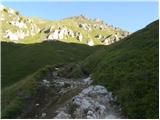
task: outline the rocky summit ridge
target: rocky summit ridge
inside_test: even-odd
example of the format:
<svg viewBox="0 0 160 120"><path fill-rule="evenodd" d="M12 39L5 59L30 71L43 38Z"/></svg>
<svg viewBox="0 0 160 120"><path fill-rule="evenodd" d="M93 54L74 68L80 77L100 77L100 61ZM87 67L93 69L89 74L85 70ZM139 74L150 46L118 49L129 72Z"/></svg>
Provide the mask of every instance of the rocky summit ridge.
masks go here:
<svg viewBox="0 0 160 120"><path fill-rule="evenodd" d="M17 11L13 9L7 7L1 4L0 6L1 18L0 16L1 30L1 41L13 42L18 43L22 43L26 44L31 43L36 43L46 41L60 41L69 43L73 43L86 44L90 46L99 45L109 45L122 39L128 36L130 33L121 29L108 24L98 18L94 19L87 18L87 17L83 15L67 18L57 21L44 20L39 18L36 18L26 17L22 15Z"/></svg>

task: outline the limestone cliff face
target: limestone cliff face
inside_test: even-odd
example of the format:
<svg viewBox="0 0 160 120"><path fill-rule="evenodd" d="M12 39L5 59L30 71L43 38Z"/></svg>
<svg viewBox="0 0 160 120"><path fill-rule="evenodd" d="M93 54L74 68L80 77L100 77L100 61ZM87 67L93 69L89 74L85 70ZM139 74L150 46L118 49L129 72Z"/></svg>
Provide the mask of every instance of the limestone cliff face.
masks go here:
<svg viewBox="0 0 160 120"><path fill-rule="evenodd" d="M27 37L33 36L37 34L40 30L38 26L36 25L32 19L25 17L19 14L20 13L10 8L8 8L2 5L0 5L0 9L1 17L0 22L2 26L2 30L1 33L3 40L6 40L14 42L18 42L23 39Z"/></svg>
<svg viewBox="0 0 160 120"><path fill-rule="evenodd" d="M1 15L0 20L2 27L1 33L2 39L1 41L9 41L19 43L32 43L41 42L47 40L54 40L52 41L58 40L64 42L69 42L86 44L90 46L101 44L102 45L109 45L118 41L129 35L129 32L123 30L119 28L114 27L111 25L106 24L105 22L99 19L98 18L93 20L88 18L87 17L82 15L68 18L58 21L52 21L44 20L37 18L31 18L23 16L18 12L10 8L1 5L0 8Z"/></svg>

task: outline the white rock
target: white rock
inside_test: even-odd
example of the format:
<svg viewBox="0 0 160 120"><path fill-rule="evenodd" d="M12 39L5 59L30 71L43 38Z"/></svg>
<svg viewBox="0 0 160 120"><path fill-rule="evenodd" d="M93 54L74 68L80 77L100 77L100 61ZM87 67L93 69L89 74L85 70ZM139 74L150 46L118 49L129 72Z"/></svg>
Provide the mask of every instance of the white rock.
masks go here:
<svg viewBox="0 0 160 120"><path fill-rule="evenodd" d="M58 36L59 32L58 34L59 30L56 30L48 36L48 39L55 40L53 39L58 40L59 36L59 34Z"/></svg>
<svg viewBox="0 0 160 120"><path fill-rule="evenodd" d="M68 35L74 38L74 34L72 30L68 30Z"/></svg>
<svg viewBox="0 0 160 120"><path fill-rule="evenodd" d="M89 110L87 113L87 119L96 119L97 118L94 112Z"/></svg>
<svg viewBox="0 0 160 120"><path fill-rule="evenodd" d="M76 118L83 118L92 119L113 118L115 117L118 118L116 114L116 116L114 116L114 112L112 112L112 110L108 112L110 106L110 102L112 97L112 93L107 91L104 86L98 85L94 85L96 86L91 86L82 90L82 92L81 92L77 95L69 102L68 106L65 106L59 113L56 118L60 119L67 118L71 118L70 113L66 110L72 109L74 109L69 107L73 106L75 107L73 113L72 113L75 117ZM83 81L88 82L90 79L90 77L83 79ZM70 117L65 117L68 116Z"/></svg>
<svg viewBox="0 0 160 120"><path fill-rule="evenodd" d="M91 103L89 102L90 101L85 98L80 96L75 96L73 99L73 104L75 104L79 106L80 106L80 108L84 110L89 108L90 106L91 108Z"/></svg>
<svg viewBox="0 0 160 120"><path fill-rule="evenodd" d="M91 40L90 39L87 43L89 46L93 46L94 44L95 43Z"/></svg>
<svg viewBox="0 0 160 120"><path fill-rule="evenodd" d="M21 30L17 31L16 33L19 39L24 39L26 37L25 33Z"/></svg>
<svg viewBox="0 0 160 120"><path fill-rule="evenodd" d="M61 32L61 29L58 33L58 39L61 40L64 38L64 31L62 30Z"/></svg>
<svg viewBox="0 0 160 120"><path fill-rule="evenodd" d="M58 82L61 87L65 85L65 83L63 82Z"/></svg>
<svg viewBox="0 0 160 120"><path fill-rule="evenodd" d="M42 80L44 86L45 86L49 87L50 85L50 81L43 79L45 80Z"/></svg>
<svg viewBox="0 0 160 120"><path fill-rule="evenodd" d="M90 77L83 79L83 82L86 84L90 85L93 81L92 82L91 77Z"/></svg>
<svg viewBox="0 0 160 120"><path fill-rule="evenodd" d="M12 21L11 20L11 24L14 26L16 26L20 28L27 28L27 26L24 22L14 21L16 20Z"/></svg>
<svg viewBox="0 0 160 120"><path fill-rule="evenodd" d="M7 30L6 33L7 34L3 37L8 38L11 40L18 40L19 39L17 35L14 33L13 33L9 30Z"/></svg>
<svg viewBox="0 0 160 120"><path fill-rule="evenodd" d="M36 106L39 106L41 104L37 103L36 102Z"/></svg>
<svg viewBox="0 0 160 120"><path fill-rule="evenodd" d="M47 114L46 113L42 113L41 116L42 118L46 117Z"/></svg>
<svg viewBox="0 0 160 120"><path fill-rule="evenodd" d="M57 116L53 119L69 119L70 117L70 115L62 111L57 114L59 115L55 115Z"/></svg>

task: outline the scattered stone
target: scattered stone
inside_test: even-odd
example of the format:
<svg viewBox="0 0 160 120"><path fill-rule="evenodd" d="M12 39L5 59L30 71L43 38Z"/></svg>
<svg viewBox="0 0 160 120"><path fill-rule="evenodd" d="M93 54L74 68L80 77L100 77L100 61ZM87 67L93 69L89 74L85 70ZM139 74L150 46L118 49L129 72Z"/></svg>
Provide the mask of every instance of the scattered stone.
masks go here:
<svg viewBox="0 0 160 120"><path fill-rule="evenodd" d="M59 113L58 114L54 119L70 119L71 116L68 114L62 111Z"/></svg>
<svg viewBox="0 0 160 120"><path fill-rule="evenodd" d="M36 106L39 106L41 104L37 103L36 102Z"/></svg>
<svg viewBox="0 0 160 120"><path fill-rule="evenodd" d="M46 117L47 114L46 113L42 113L41 116L42 118Z"/></svg>
<svg viewBox="0 0 160 120"><path fill-rule="evenodd" d="M42 81L42 85L49 87L50 85L50 81L49 81L45 79L43 80Z"/></svg>
<svg viewBox="0 0 160 120"><path fill-rule="evenodd" d="M109 45L116 42L120 40L120 38L116 35L110 35L106 37L103 41L103 42L105 45Z"/></svg>
<svg viewBox="0 0 160 120"><path fill-rule="evenodd" d="M63 108L59 108L62 110L60 110L55 118L58 116L59 119L64 119L63 114L71 116L68 118L72 117L69 112L71 109L72 111L72 113L71 113L74 117L75 118L95 119L99 119L106 118L106 115L109 118L113 118L116 116L110 116L113 114L106 111L110 110L109 109L110 103L113 99L112 93L107 91L105 88L105 87L98 85L95 86L91 86L82 90L79 94L72 98L72 99L69 103L68 107L66 106ZM89 77L85 79L82 80L86 82L90 81L90 77Z"/></svg>
<svg viewBox="0 0 160 120"><path fill-rule="evenodd" d="M93 81L92 82L91 77L90 77L83 79L83 82L88 85L90 85Z"/></svg>

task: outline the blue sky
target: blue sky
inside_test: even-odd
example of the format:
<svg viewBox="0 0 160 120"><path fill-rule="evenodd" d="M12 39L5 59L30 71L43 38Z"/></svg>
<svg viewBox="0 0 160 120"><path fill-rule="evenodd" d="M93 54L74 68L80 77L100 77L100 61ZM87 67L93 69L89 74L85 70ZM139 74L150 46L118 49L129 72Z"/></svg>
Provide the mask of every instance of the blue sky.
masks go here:
<svg viewBox="0 0 160 120"><path fill-rule="evenodd" d="M56 20L62 19L67 17L76 16L82 14L83 14L90 18L99 18L105 21L106 23L111 24L116 27L119 27L128 31L133 32L144 27L151 22L157 19L158 19L158 2L154 1L150 1L146 2L143 1L139 2L126 2L128 1L120 2L110 2L112 1L108 2L103 1L99 2L85 2L81 1L75 2L72 1L68 2L52 2L54 1L40 2L8 2L6 1L1 3L9 7L17 10L22 14L26 16L35 16L40 17L45 19Z"/></svg>

